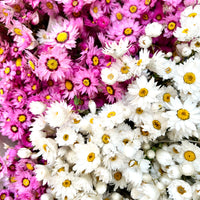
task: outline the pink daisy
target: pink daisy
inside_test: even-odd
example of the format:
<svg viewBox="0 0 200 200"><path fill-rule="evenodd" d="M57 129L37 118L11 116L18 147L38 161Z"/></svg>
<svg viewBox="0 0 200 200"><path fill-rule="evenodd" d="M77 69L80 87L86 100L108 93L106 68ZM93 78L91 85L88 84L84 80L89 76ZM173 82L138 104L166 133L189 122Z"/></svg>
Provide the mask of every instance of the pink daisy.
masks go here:
<svg viewBox="0 0 200 200"><path fill-rule="evenodd" d="M40 83L38 79L36 79L36 78L32 73L31 76L27 76L27 79L25 80L23 88L24 90L28 95L32 95L38 93L40 90Z"/></svg>
<svg viewBox="0 0 200 200"><path fill-rule="evenodd" d="M4 190L0 190L0 199L3 200L9 197L10 197L10 191L6 189L2 189Z"/></svg>
<svg viewBox="0 0 200 200"><path fill-rule="evenodd" d="M137 38L138 38L141 32L141 27L139 26L139 22L132 20L134 19L126 18L122 18L124 19L120 22L117 22L119 21L113 23L111 28L108 31L107 37L111 39L111 40L115 40L119 41L122 37L122 39L128 38L131 43L136 42Z"/></svg>
<svg viewBox="0 0 200 200"><path fill-rule="evenodd" d="M28 171L30 174L35 175L34 170L35 163L31 160L29 159L20 159L16 164L16 174L20 174L22 170L23 171Z"/></svg>
<svg viewBox="0 0 200 200"><path fill-rule="evenodd" d="M19 142L20 144L21 145L28 148L32 148L33 146L31 142L29 137L30 135L29 131L28 133L23 134L22 137Z"/></svg>
<svg viewBox="0 0 200 200"><path fill-rule="evenodd" d="M0 62L4 61L4 59L6 59L9 49L9 43L6 41L1 41L0 44Z"/></svg>
<svg viewBox="0 0 200 200"><path fill-rule="evenodd" d="M119 7L116 7L112 10L110 19L111 19L112 22L117 21L121 21L126 14L126 12L121 6L117 6Z"/></svg>
<svg viewBox="0 0 200 200"><path fill-rule="evenodd" d="M0 158L0 180L7 172L7 167L3 158L1 156Z"/></svg>
<svg viewBox="0 0 200 200"><path fill-rule="evenodd" d="M157 1L158 0L141 0L140 2L141 6L141 10L144 14L144 12L148 12L151 8L153 8Z"/></svg>
<svg viewBox="0 0 200 200"><path fill-rule="evenodd" d="M16 42L13 42L11 47L10 48L10 55L15 58L19 57L22 53L22 50L19 46L18 47Z"/></svg>
<svg viewBox="0 0 200 200"><path fill-rule="evenodd" d="M34 8L33 9L37 6L39 5L40 1L41 0L23 0Z"/></svg>
<svg viewBox="0 0 200 200"><path fill-rule="evenodd" d="M97 88L98 84L99 86L99 81L97 77L95 75L93 70L89 69L88 70L84 68L80 68L78 72L75 73L75 75L76 79L74 80L76 85L77 85L77 90L82 94L87 93L90 98L93 98L98 91Z"/></svg>
<svg viewBox="0 0 200 200"><path fill-rule="evenodd" d="M91 4L90 8L90 12L91 16L95 19L97 19L103 15L104 13L102 5L100 1L95 1L95 2Z"/></svg>
<svg viewBox="0 0 200 200"><path fill-rule="evenodd" d="M41 9L50 16L54 16L59 13L59 10L57 4L56 5L55 1L51 0L43 0L41 3Z"/></svg>
<svg viewBox="0 0 200 200"><path fill-rule="evenodd" d="M103 0L101 1L102 7L104 12L109 13L113 11L113 9L121 5L115 0Z"/></svg>
<svg viewBox="0 0 200 200"><path fill-rule="evenodd" d="M14 13L14 9L7 5L6 6L4 2L0 2L0 22L6 23L5 24L7 27L8 23L9 25L13 17Z"/></svg>
<svg viewBox="0 0 200 200"><path fill-rule="evenodd" d="M29 50L25 50L25 57L27 61L27 64L33 73L35 73L35 70L38 66L38 58L33 55Z"/></svg>
<svg viewBox="0 0 200 200"><path fill-rule="evenodd" d="M66 15L70 15L72 13L76 13L80 12L84 4L83 0L70 0L64 4L64 10L63 10Z"/></svg>
<svg viewBox="0 0 200 200"><path fill-rule="evenodd" d="M53 46L57 46L63 48L71 49L75 47L76 45L76 40L78 36L78 29L76 24L72 21L64 20L62 24L55 23L53 26L53 27L50 34L50 38L48 44L52 45Z"/></svg>
<svg viewBox="0 0 200 200"><path fill-rule="evenodd" d="M154 10L153 21L156 22L162 23L164 20L164 16L165 16L163 12L163 5L159 2L157 3L156 4L156 8Z"/></svg>
<svg viewBox="0 0 200 200"><path fill-rule="evenodd" d="M146 12L142 14L141 15L140 20L140 24L145 25L149 24L150 23L151 23L154 13L152 12Z"/></svg>
<svg viewBox="0 0 200 200"><path fill-rule="evenodd" d="M0 77L3 77L5 81L12 80L14 77L16 73L15 68L16 68L14 62L12 61L5 61L7 62L3 63L3 67L4 68L0 69Z"/></svg>
<svg viewBox="0 0 200 200"><path fill-rule="evenodd" d="M43 52L40 56L39 60L38 61L38 66L36 69L36 73L40 80L47 80L51 79L55 81L56 81L65 77L65 73L67 73L70 67L70 60L67 53L63 53L61 49L57 47L55 47L48 51L50 52Z"/></svg>

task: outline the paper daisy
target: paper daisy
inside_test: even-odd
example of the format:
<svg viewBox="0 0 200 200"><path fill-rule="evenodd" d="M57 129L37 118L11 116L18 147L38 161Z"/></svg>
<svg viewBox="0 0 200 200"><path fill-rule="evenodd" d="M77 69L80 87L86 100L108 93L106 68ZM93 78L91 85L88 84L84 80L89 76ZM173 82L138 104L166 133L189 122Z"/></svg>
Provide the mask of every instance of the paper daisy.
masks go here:
<svg viewBox="0 0 200 200"><path fill-rule="evenodd" d="M112 67L108 68L103 68L101 72L101 78L104 83L110 85L112 85L117 81L118 77L118 71Z"/></svg>
<svg viewBox="0 0 200 200"><path fill-rule="evenodd" d="M70 60L67 53L63 53L63 52L60 48L56 47L55 47L47 52L43 52L40 56L39 60L38 61L38 66L35 71L35 72L40 79L41 80L47 80L51 79L55 81L56 81L65 77L65 73L67 73L70 67Z"/></svg>
<svg viewBox="0 0 200 200"><path fill-rule="evenodd" d="M59 10L57 5L54 1L50 0L45 0L41 2L41 9L50 16L56 16L54 15L58 14Z"/></svg>

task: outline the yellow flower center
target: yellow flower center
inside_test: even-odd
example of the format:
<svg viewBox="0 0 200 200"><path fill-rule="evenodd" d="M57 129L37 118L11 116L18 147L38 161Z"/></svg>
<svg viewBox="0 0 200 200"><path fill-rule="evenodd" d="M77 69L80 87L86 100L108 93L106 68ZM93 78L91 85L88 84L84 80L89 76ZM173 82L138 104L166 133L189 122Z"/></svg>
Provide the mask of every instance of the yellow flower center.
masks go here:
<svg viewBox="0 0 200 200"><path fill-rule="evenodd" d="M163 101L166 102L170 102L171 95L169 93L165 93L163 96Z"/></svg>
<svg viewBox="0 0 200 200"><path fill-rule="evenodd" d="M46 5L49 9L53 9L53 4L51 2L47 2Z"/></svg>
<svg viewBox="0 0 200 200"><path fill-rule="evenodd" d="M97 56L93 56L92 59L94 67L95 65L96 67L99 63L99 60Z"/></svg>
<svg viewBox="0 0 200 200"><path fill-rule="evenodd" d="M118 181L121 180L122 176L122 173L118 171L119 172L114 173L114 179Z"/></svg>
<svg viewBox="0 0 200 200"><path fill-rule="evenodd" d="M70 80L66 80L65 82L65 86L68 91L72 91L73 89L73 84Z"/></svg>
<svg viewBox="0 0 200 200"><path fill-rule="evenodd" d="M30 185L30 181L26 178L24 178L22 182L22 184L26 187L28 187Z"/></svg>
<svg viewBox="0 0 200 200"><path fill-rule="evenodd" d="M170 30L174 30L176 26L176 23L174 22L170 22L168 25L168 29Z"/></svg>
<svg viewBox="0 0 200 200"><path fill-rule="evenodd" d="M115 111L112 111L108 113L107 116L109 118L113 117L117 114L116 113Z"/></svg>
<svg viewBox="0 0 200 200"><path fill-rule="evenodd" d="M3 89L0 89L0 94L3 95L4 93Z"/></svg>
<svg viewBox="0 0 200 200"><path fill-rule="evenodd" d="M20 116L19 114L18 120L22 123L26 121L26 115L22 114Z"/></svg>
<svg viewBox="0 0 200 200"><path fill-rule="evenodd" d="M190 72L189 72L185 74L183 78L185 83L189 84L193 84L195 82L196 78L194 73Z"/></svg>
<svg viewBox="0 0 200 200"><path fill-rule="evenodd" d="M144 131L141 127L140 129L141 135L145 136L149 136L149 132L148 131Z"/></svg>
<svg viewBox="0 0 200 200"><path fill-rule="evenodd" d="M128 167L132 167L139 164L138 163L138 162L134 160L130 160L128 164L130 166Z"/></svg>
<svg viewBox="0 0 200 200"><path fill-rule="evenodd" d="M28 62L30 67L34 70L35 70L35 66L33 62L30 60Z"/></svg>
<svg viewBox="0 0 200 200"><path fill-rule="evenodd" d="M132 7L131 5L129 9L131 13L135 13L137 11L137 7L134 5L132 5Z"/></svg>
<svg viewBox="0 0 200 200"><path fill-rule="evenodd" d="M18 50L18 48L16 46L13 50L15 51L13 52L17 52Z"/></svg>
<svg viewBox="0 0 200 200"><path fill-rule="evenodd" d="M1 193L0 199L3 200L6 198L6 194L4 192L2 195Z"/></svg>
<svg viewBox="0 0 200 200"><path fill-rule="evenodd" d="M133 32L134 31L130 28L125 28L123 32L126 36L128 36L132 34Z"/></svg>
<svg viewBox="0 0 200 200"><path fill-rule="evenodd" d="M67 179L62 183L63 187L70 187L71 183L71 181Z"/></svg>
<svg viewBox="0 0 200 200"><path fill-rule="evenodd" d="M84 78L86 79L83 79L82 83L87 87L91 86L89 85L91 84L89 79L88 78Z"/></svg>
<svg viewBox="0 0 200 200"><path fill-rule="evenodd" d="M142 16L143 20L148 20L149 18L147 14L145 14Z"/></svg>
<svg viewBox="0 0 200 200"><path fill-rule="evenodd" d="M112 0L106 0L106 2L108 5L111 1Z"/></svg>
<svg viewBox="0 0 200 200"><path fill-rule="evenodd" d="M102 137L102 141L104 144L108 144L110 139L110 136L106 134L105 133Z"/></svg>
<svg viewBox="0 0 200 200"><path fill-rule="evenodd" d="M137 115L138 114L142 114L143 112L143 108L142 110L139 106L136 110Z"/></svg>
<svg viewBox="0 0 200 200"><path fill-rule="evenodd" d="M118 12L117 14L116 12L116 17L120 22L122 20L123 16L122 14Z"/></svg>
<svg viewBox="0 0 200 200"><path fill-rule="evenodd" d="M117 158L117 156L112 157L110 159L111 161L115 161Z"/></svg>
<svg viewBox="0 0 200 200"><path fill-rule="evenodd" d="M17 132L18 131L18 127L14 125L10 127L12 128L10 129L14 132Z"/></svg>
<svg viewBox="0 0 200 200"><path fill-rule="evenodd" d="M161 128L161 123L157 120L153 120L152 123L153 127L158 130L162 129Z"/></svg>
<svg viewBox="0 0 200 200"><path fill-rule="evenodd" d="M62 167L58 169L58 173L59 172L65 171L65 169L66 168Z"/></svg>
<svg viewBox="0 0 200 200"><path fill-rule="evenodd" d="M55 59L51 58L50 60L49 58L46 64L46 65L50 71L57 70L57 69L59 65L58 61Z"/></svg>
<svg viewBox="0 0 200 200"><path fill-rule="evenodd" d="M34 166L33 168L32 164L28 163L26 163L27 170L28 169L32 171L34 170Z"/></svg>
<svg viewBox="0 0 200 200"><path fill-rule="evenodd" d="M14 31L16 35L22 36L22 30L18 28L14 28Z"/></svg>
<svg viewBox="0 0 200 200"><path fill-rule="evenodd" d="M51 97L52 96L48 95L45 97L47 100L51 99Z"/></svg>
<svg viewBox="0 0 200 200"><path fill-rule="evenodd" d="M17 58L16 63L17 68L18 67L22 65L22 60L19 56L19 58Z"/></svg>
<svg viewBox="0 0 200 200"><path fill-rule="evenodd" d="M162 17L159 13L156 17L157 20L161 20L162 18Z"/></svg>
<svg viewBox="0 0 200 200"><path fill-rule="evenodd" d="M47 82L48 86L53 86L54 84L55 83L51 80L48 80Z"/></svg>
<svg viewBox="0 0 200 200"><path fill-rule="evenodd" d="M189 29L187 28L183 30L182 33L188 34Z"/></svg>
<svg viewBox="0 0 200 200"><path fill-rule="evenodd" d="M9 67L6 67L4 72L6 73L4 74L9 74L11 70L10 69Z"/></svg>
<svg viewBox="0 0 200 200"><path fill-rule="evenodd" d="M182 120L188 120L190 117L190 113L185 109L179 109L177 112L177 117L181 119Z"/></svg>
<svg viewBox="0 0 200 200"><path fill-rule="evenodd" d="M93 123L94 118L92 118L89 120L92 125Z"/></svg>
<svg viewBox="0 0 200 200"><path fill-rule="evenodd" d="M43 147L43 149L46 153L47 151L47 144L44 144Z"/></svg>
<svg viewBox="0 0 200 200"><path fill-rule="evenodd" d="M0 54L1 56L4 52L4 51L0 46Z"/></svg>
<svg viewBox="0 0 200 200"><path fill-rule="evenodd" d="M58 34L56 38L57 42L62 43L66 42L68 39L68 33L66 32L62 32Z"/></svg>
<svg viewBox="0 0 200 200"><path fill-rule="evenodd" d="M152 0L145 0L145 5L150 5L151 1Z"/></svg>
<svg viewBox="0 0 200 200"><path fill-rule="evenodd" d="M188 161L192 162L193 161L196 159L196 156L194 152L192 151L186 151L184 154L184 158Z"/></svg>
<svg viewBox="0 0 200 200"><path fill-rule="evenodd" d="M78 1L74 0L72 3L72 4L75 8L78 4Z"/></svg>
<svg viewBox="0 0 200 200"><path fill-rule="evenodd" d="M137 66L140 66L142 62L142 59L139 59L137 63Z"/></svg>
<svg viewBox="0 0 200 200"><path fill-rule="evenodd" d="M95 158L95 153L92 152L88 154L87 159L88 162L93 162Z"/></svg>
<svg viewBox="0 0 200 200"><path fill-rule="evenodd" d="M67 134L66 133L63 137L63 140L66 141L69 139L69 135Z"/></svg>
<svg viewBox="0 0 200 200"><path fill-rule="evenodd" d="M144 97L148 95L148 90L145 88L141 88L139 91L139 95L140 97Z"/></svg>
<svg viewBox="0 0 200 200"><path fill-rule="evenodd" d="M174 147L172 148L174 149L172 149L175 154L176 152L176 154L180 152Z"/></svg>
<svg viewBox="0 0 200 200"><path fill-rule="evenodd" d="M198 40L195 44L196 47L200 47L200 42Z"/></svg>
<svg viewBox="0 0 200 200"><path fill-rule="evenodd" d="M14 176L11 176L9 179L10 182L13 183L17 181Z"/></svg>
<svg viewBox="0 0 200 200"><path fill-rule="evenodd" d="M80 121L81 120L74 119L74 124L78 124Z"/></svg>
<svg viewBox="0 0 200 200"><path fill-rule="evenodd" d="M130 72L129 71L130 67L129 67L125 65L126 66L121 67L121 70L120 70L122 74L126 74Z"/></svg>
<svg viewBox="0 0 200 200"><path fill-rule="evenodd" d="M13 8L14 8L15 12L20 13L21 9L20 5L19 4L15 4Z"/></svg>
<svg viewBox="0 0 200 200"><path fill-rule="evenodd" d="M187 16L189 17L193 17L193 19L196 15L197 17L197 13L191 13Z"/></svg>
<svg viewBox="0 0 200 200"><path fill-rule="evenodd" d="M128 139L124 139L123 142L125 145L129 142L131 141Z"/></svg>
<svg viewBox="0 0 200 200"><path fill-rule="evenodd" d="M165 70L165 71L167 74L171 73L172 69L169 67L168 66Z"/></svg>
<svg viewBox="0 0 200 200"><path fill-rule="evenodd" d="M5 12L5 7L2 11L3 14L5 14L3 15L7 17L9 15L7 14L9 13Z"/></svg>
<svg viewBox="0 0 200 200"><path fill-rule="evenodd" d="M21 95L17 97L17 99L20 103L22 101L23 97Z"/></svg>
<svg viewBox="0 0 200 200"><path fill-rule="evenodd" d="M98 7L96 5L93 9L94 14L95 13L98 13Z"/></svg>
<svg viewBox="0 0 200 200"><path fill-rule="evenodd" d="M179 186L177 188L178 193L183 194L187 191L183 188L185 187Z"/></svg>
<svg viewBox="0 0 200 200"><path fill-rule="evenodd" d="M107 75L107 78L110 80L112 80L114 77L115 76L111 73Z"/></svg>
<svg viewBox="0 0 200 200"><path fill-rule="evenodd" d="M37 88L38 87L34 84L32 87L32 90L36 90Z"/></svg>
<svg viewBox="0 0 200 200"><path fill-rule="evenodd" d="M106 89L109 94L113 95L114 94L114 90L113 90L112 86L107 86Z"/></svg>

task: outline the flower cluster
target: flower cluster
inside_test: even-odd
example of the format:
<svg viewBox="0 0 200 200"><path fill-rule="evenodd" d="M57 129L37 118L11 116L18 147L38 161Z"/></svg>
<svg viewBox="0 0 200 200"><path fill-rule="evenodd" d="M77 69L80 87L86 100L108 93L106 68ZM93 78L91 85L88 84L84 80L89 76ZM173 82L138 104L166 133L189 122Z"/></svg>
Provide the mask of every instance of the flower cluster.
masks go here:
<svg viewBox="0 0 200 200"><path fill-rule="evenodd" d="M196 0L140 0L2 0L0 4L0 97L1 109L0 120L1 134L18 144L14 147L5 146L7 150L5 156L0 158L0 199L10 200L15 199L67 200L102 199L141 199L158 200L162 199L187 200L200 198L200 185L199 178L200 168L198 140L200 136L200 109L199 105L200 91L200 72L199 68L200 60L200 6Z"/></svg>

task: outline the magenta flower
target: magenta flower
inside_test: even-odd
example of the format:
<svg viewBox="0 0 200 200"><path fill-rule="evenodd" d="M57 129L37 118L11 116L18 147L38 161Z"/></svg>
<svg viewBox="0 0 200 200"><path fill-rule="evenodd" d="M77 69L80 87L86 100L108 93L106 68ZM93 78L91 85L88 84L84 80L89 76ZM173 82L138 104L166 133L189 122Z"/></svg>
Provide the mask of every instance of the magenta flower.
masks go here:
<svg viewBox="0 0 200 200"><path fill-rule="evenodd" d="M42 1L41 2L41 9L50 16L54 16L59 13L59 10L57 4L56 5L55 1L51 0L44 0Z"/></svg>

